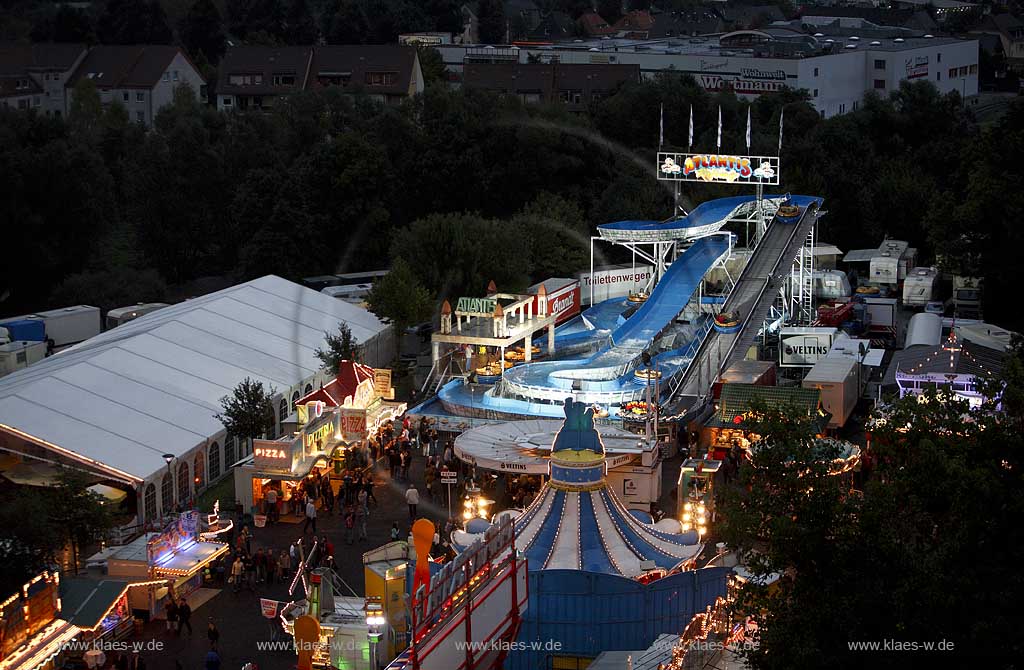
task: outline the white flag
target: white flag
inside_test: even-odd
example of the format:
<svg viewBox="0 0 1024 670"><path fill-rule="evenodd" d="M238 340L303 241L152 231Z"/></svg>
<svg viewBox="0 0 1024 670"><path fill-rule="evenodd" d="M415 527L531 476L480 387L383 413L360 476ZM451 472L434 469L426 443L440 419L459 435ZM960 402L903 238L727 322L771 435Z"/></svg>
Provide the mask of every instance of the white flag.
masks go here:
<svg viewBox="0 0 1024 670"><path fill-rule="evenodd" d="M660 107L659 130L659 148L661 148L664 143L664 115L663 102Z"/></svg>
<svg viewBox="0 0 1024 670"><path fill-rule="evenodd" d="M783 136L783 126L784 112L784 108L781 109L780 116L779 128L778 145L778 151L780 155L781 153L782 142Z"/></svg>
<svg viewBox="0 0 1024 670"><path fill-rule="evenodd" d="M746 145L748 153L750 152L751 140L751 116L750 109L748 106L748 113L746 133Z"/></svg>
<svg viewBox="0 0 1024 670"><path fill-rule="evenodd" d="M693 110L691 104L690 109L689 127L688 138L688 151L692 149L693 135L694 131L693 120Z"/></svg>
<svg viewBox="0 0 1024 670"><path fill-rule="evenodd" d="M718 121L717 138L716 147L720 152L721 144L722 124L721 109L719 106L718 113Z"/></svg>

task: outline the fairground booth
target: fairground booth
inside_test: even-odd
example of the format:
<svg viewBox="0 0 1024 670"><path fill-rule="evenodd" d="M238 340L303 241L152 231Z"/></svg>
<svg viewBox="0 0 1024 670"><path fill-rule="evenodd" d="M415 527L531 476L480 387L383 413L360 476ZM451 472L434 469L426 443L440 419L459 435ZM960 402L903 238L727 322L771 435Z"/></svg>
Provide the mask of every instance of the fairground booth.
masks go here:
<svg viewBox="0 0 1024 670"><path fill-rule="evenodd" d="M4 599L0 603L0 670L50 670L63 664L62 648L81 634L80 628L60 616L61 605L59 593L60 581L58 574L43 572L24 585L14 594L4 594Z"/></svg>
<svg viewBox="0 0 1024 670"><path fill-rule="evenodd" d="M299 491L303 480L312 475L315 469L328 472L332 479L340 479L345 470L366 467L369 463L368 441L405 412L407 404L395 401L390 369L376 369L351 361L341 361L336 378L296 401L294 414L283 425L285 435L276 440L254 440L252 462L234 468L236 498L246 509L256 513L266 513L265 504L267 493L274 489L278 516L301 516L302 510L297 503L301 498Z"/></svg>
<svg viewBox="0 0 1024 670"><path fill-rule="evenodd" d="M823 436L830 416L821 406L820 390L795 387L762 386L751 384L723 383L715 414L706 422L701 434L700 447L706 447L709 458L720 461L725 459L732 448L749 449L751 444L761 438L751 430L752 419L756 418L753 407L760 406L770 409L793 408L813 422L816 434Z"/></svg>
<svg viewBox="0 0 1024 670"><path fill-rule="evenodd" d="M205 533L198 510L189 510L169 520L160 532L144 534L129 544L105 549L87 559L88 568L101 570L110 581L123 580L130 583L127 592L127 608L133 616L146 620L162 613L164 605L169 597L192 600L190 596L201 588L209 577L211 568L229 549L229 545L215 540L216 530ZM212 528L207 524L205 530Z"/></svg>

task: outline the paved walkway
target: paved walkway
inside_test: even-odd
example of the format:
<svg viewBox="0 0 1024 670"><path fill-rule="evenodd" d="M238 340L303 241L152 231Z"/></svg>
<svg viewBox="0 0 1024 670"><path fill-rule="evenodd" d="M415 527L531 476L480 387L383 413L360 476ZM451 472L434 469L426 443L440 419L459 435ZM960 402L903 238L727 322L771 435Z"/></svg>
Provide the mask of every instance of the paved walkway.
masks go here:
<svg viewBox="0 0 1024 670"><path fill-rule="evenodd" d="M206 633L207 624L211 619L220 631L221 670L237 670L250 661L258 664L259 670L287 669L295 666L294 652L258 650L258 643L271 640L271 625L260 613L260 597L286 601L302 597L301 585L293 598L287 594L288 584L258 584L255 592L244 590L235 594L230 585L192 614L193 635L190 639L187 632L181 637L167 633L164 620L147 624L143 634L135 639L144 642L155 640L165 643L163 651L145 651L141 653L148 670L177 670L176 661L185 670L202 670L209 646ZM392 481L385 471L380 471L376 480L375 495L378 505L371 504L366 541L345 545L342 519L336 511L332 517L318 511L318 535L327 534L335 548L336 571L360 597L365 594L362 553L389 542L392 522L397 522L403 539L407 534L410 524L408 508L405 502L405 485ZM282 522L274 526L253 529L252 551L268 547L277 553L302 536L302 524ZM447 515L444 500L435 506L425 494L421 475L426 460L416 453L409 476L421 493L418 513L442 525Z"/></svg>

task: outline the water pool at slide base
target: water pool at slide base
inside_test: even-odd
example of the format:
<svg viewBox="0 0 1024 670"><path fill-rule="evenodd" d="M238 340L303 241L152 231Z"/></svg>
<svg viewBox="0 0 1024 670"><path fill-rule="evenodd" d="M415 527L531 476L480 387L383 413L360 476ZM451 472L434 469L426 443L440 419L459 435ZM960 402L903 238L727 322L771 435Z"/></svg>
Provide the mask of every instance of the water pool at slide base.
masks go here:
<svg viewBox="0 0 1024 670"><path fill-rule="evenodd" d="M512 415L561 417L563 400L571 394L580 401L604 406L615 416L622 404L645 399L649 381L634 374L643 351L669 327L688 304L706 273L729 249L728 233L715 234L724 224L757 206L754 195L712 200L696 208L689 216L665 223L646 221L628 221L598 226L602 236L623 241L632 231L640 239L694 239L693 244L671 264L647 300L626 318L622 313L637 305L619 297L592 306L578 320L564 325L556 335L556 352L598 347L597 352L579 357L522 364L507 370L500 386L502 395L496 395L497 387L486 389L456 379L438 390L438 399L451 413L500 418ZM707 324L696 322L678 327L672 348L653 357L652 366L664 381L688 365Z"/></svg>

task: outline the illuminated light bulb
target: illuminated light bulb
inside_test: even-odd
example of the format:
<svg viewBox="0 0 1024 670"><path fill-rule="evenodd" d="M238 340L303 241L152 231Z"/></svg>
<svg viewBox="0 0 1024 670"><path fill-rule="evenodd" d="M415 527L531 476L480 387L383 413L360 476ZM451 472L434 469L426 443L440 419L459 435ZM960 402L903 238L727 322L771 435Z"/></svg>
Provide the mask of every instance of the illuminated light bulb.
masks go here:
<svg viewBox="0 0 1024 670"><path fill-rule="evenodd" d="M685 512L687 513L684 513L682 518L684 523L685 522L689 522L691 519L691 515L689 512Z"/></svg>
<svg viewBox="0 0 1024 670"><path fill-rule="evenodd" d="M688 502L684 504L684 510L688 512L692 511L693 505L692 503Z"/></svg>

